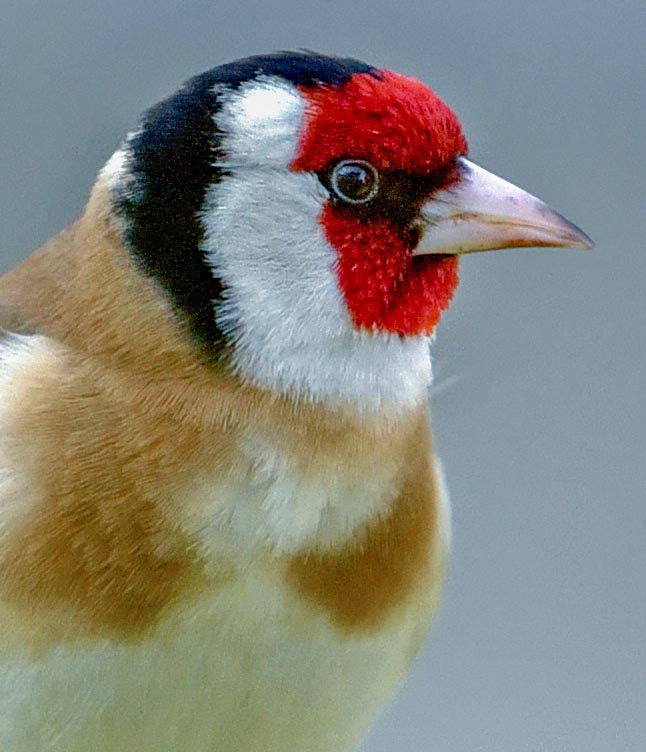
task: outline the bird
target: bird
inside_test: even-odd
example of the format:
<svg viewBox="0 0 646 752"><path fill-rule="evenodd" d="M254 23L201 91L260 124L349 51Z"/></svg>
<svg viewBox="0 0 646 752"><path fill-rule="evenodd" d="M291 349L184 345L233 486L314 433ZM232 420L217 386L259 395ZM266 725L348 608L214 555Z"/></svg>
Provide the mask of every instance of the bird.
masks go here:
<svg viewBox="0 0 646 752"><path fill-rule="evenodd" d="M402 682L428 631L440 596L449 541L447 496L429 420L430 340L458 285L460 255L521 246L591 247L590 238L545 203L471 161L459 118L429 86L412 77L347 58L303 51L260 55L226 63L198 75L146 111L100 171L81 217L0 279L0 749L13 752L351 752L363 739L375 716Z"/></svg>

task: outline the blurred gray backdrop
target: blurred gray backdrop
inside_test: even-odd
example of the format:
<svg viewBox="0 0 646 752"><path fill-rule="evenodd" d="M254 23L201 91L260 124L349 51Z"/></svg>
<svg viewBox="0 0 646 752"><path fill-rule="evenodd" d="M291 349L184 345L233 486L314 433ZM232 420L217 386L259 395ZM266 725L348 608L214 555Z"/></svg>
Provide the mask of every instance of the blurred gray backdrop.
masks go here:
<svg viewBox="0 0 646 752"><path fill-rule="evenodd" d="M320 0L312 4L283 0L270 4L249 1L113 0L109 2L3 0L0 47L0 271L8 268L79 214L96 173L142 110L196 72L247 54L302 47L354 56L416 76L433 86L461 116L476 161L544 198L587 231L598 242L594 252L531 249L463 258L461 286L439 329L435 350L434 429L449 481L454 510L454 543L446 596L439 619L404 688L379 721L365 745L366 752L643 752L646 748L646 498L645 302L646 256L646 3L636 0L452 1Z"/></svg>

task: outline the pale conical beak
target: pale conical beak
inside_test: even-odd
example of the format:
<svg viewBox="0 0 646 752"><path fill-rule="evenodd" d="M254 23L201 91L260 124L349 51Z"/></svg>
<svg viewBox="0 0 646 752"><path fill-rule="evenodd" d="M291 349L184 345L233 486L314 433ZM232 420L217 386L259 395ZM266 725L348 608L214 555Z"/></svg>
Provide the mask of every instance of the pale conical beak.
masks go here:
<svg viewBox="0 0 646 752"><path fill-rule="evenodd" d="M422 206L421 217L423 234L414 254L459 254L515 247L538 246L589 248L593 246L591 239L581 230L534 196L463 158L457 160L458 178L447 188L437 192Z"/></svg>

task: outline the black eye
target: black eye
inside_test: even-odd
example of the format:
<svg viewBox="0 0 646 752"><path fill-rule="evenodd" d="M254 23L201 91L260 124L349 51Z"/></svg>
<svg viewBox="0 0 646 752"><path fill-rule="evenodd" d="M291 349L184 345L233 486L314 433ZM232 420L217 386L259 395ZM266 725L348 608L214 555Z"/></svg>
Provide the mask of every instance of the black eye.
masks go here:
<svg viewBox="0 0 646 752"><path fill-rule="evenodd" d="M340 162L334 167L330 179L330 183L333 190L339 198L348 203L357 204L365 204L376 196L379 186L379 176L377 171L370 163L360 160L345 160Z"/></svg>

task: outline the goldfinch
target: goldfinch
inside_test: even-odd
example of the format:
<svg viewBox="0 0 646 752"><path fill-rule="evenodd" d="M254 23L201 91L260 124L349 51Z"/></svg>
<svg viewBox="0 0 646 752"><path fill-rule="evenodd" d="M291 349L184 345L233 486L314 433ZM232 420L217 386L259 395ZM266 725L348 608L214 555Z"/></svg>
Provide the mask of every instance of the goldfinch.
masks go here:
<svg viewBox="0 0 646 752"><path fill-rule="evenodd" d="M5 752L348 752L357 746L374 715L398 685L427 631L441 587L446 538L443 486L429 431L426 397L431 378L429 339L457 287L459 254L505 246L590 246L587 236L543 203L466 159L467 143L455 113L430 89L415 79L352 60L303 52L251 57L201 73L147 112L100 172L82 217L0 280L0 751Z"/></svg>

